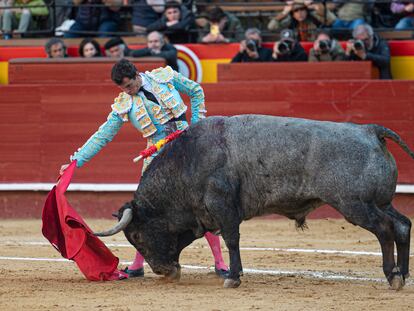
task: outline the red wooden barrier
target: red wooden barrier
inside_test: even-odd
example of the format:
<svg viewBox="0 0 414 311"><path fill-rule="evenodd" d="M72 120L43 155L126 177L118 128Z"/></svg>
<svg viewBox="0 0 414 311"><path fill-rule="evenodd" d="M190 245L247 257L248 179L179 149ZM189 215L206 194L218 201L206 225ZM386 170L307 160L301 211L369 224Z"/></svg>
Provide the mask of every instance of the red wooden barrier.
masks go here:
<svg viewBox="0 0 414 311"><path fill-rule="evenodd" d="M217 65L218 82L233 81L263 81L286 80L346 80L355 79L362 80L371 79L373 75L371 62L322 62L318 63L308 62L291 62L287 63L242 63L220 64Z"/></svg>
<svg viewBox="0 0 414 311"><path fill-rule="evenodd" d="M0 162L0 182L53 182L61 164L67 162L70 155L105 121L113 99L120 92L113 84L92 84L18 85L0 87L0 115L2 116L0 126ZM363 123L379 123L397 131L413 149L414 131L412 124L414 117L414 108L411 103L414 96L414 81L373 81L329 82L247 82L208 84L204 85L209 115L229 115L250 113L301 117L314 119ZM126 124L112 142L88 164L77 172L73 182L138 182L140 174L140 166L132 163L132 159L145 147L145 143L138 132L130 125ZM414 183L414 162L397 146L390 141L389 147L396 158L400 172L399 183Z"/></svg>
<svg viewBox="0 0 414 311"><path fill-rule="evenodd" d="M92 83L111 82L110 71L116 60L108 58L98 58L92 59L78 58L56 59L39 58L37 59L10 59L9 66L9 84L33 84L76 83ZM146 58L131 59L138 69L140 71L152 70L159 67L165 66L165 60L157 57L144 57Z"/></svg>

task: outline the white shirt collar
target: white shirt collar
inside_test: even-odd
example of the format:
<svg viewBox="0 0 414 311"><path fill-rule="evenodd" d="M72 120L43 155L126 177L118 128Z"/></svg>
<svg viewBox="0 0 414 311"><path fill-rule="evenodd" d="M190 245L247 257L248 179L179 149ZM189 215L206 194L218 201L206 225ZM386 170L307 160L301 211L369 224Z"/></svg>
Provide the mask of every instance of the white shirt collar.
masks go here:
<svg viewBox="0 0 414 311"><path fill-rule="evenodd" d="M142 86L145 90L150 91L151 91L151 85L145 75L146 74L140 73L139 74L142 80Z"/></svg>

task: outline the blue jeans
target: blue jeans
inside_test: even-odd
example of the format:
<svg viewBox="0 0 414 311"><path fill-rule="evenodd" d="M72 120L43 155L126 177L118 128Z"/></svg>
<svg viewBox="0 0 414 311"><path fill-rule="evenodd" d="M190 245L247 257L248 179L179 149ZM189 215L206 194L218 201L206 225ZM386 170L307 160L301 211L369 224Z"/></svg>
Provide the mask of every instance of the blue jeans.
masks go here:
<svg viewBox="0 0 414 311"><path fill-rule="evenodd" d="M338 19L337 18L333 24L332 23L332 28L343 28L352 29L352 30L358 26L365 23L366 22L362 19L357 19L350 21L346 21Z"/></svg>
<svg viewBox="0 0 414 311"><path fill-rule="evenodd" d="M397 30L411 29L414 28L414 17L404 17L399 21L395 27L396 31Z"/></svg>
<svg viewBox="0 0 414 311"><path fill-rule="evenodd" d="M102 32L114 32L118 30L118 23L114 21L110 20L106 20L101 23L97 31ZM64 36L66 38L90 37L109 37L114 35L103 34L91 35L89 35L85 34L85 35L74 33L65 33ZM88 29L83 25L77 22L75 22L70 29L70 31L91 31L91 29Z"/></svg>

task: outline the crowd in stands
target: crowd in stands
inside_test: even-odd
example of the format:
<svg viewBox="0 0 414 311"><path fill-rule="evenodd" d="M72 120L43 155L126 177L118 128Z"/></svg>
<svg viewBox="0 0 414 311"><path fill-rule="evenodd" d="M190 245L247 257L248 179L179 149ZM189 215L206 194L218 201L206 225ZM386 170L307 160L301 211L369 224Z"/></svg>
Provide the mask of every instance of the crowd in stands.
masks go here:
<svg viewBox="0 0 414 311"><path fill-rule="evenodd" d="M215 43L238 42L242 40L244 30L243 24L236 15L225 11L215 4L225 4L225 1L157 0L0 0L0 21L2 37L8 39L13 37L28 36L35 30L43 30L44 34L56 31L68 38L81 37L110 37L121 34L134 35L145 35L153 31L158 31L164 34L170 43L188 43L192 42ZM357 26L366 23L376 27L400 30L414 29L414 1L339 0L319 1L301 0L285 1L279 0L274 3L279 4L280 10L274 12L273 16L269 16L268 22L255 26L263 32L278 33L283 29L292 29L299 41L314 41L319 29L326 28L337 30L353 30Z"/></svg>
<svg viewBox="0 0 414 311"><path fill-rule="evenodd" d="M109 39L104 45L102 50L97 41L92 38L86 38L82 40L79 46L78 53L79 57L89 58L102 57L118 58L129 57L137 58L142 57L159 57L164 59L167 65L178 71L177 54L177 49L171 44L166 41L162 33L156 31L152 31L147 36L147 47L140 49L130 49L121 37L116 37ZM67 48L63 40L59 38L51 38L45 45L45 52L49 58L63 58L68 57L66 53Z"/></svg>
<svg viewBox="0 0 414 311"><path fill-rule="evenodd" d="M380 70L380 78L391 78L389 67L390 53L387 43L375 34L370 24L381 28L390 27L400 30L414 29L414 1L389 1L361 0L343 1L339 0L323 1L296 0L292 1L279 1L280 10L270 17L267 24L248 28L246 32L238 17L218 6L210 5L204 10L197 5L197 1L157 0L0 0L0 19L2 38L7 39L31 34L29 30L35 29L39 19L54 16L55 25L61 25L57 29L64 38L85 37L79 47L79 56L84 57L100 57L105 55L111 57L133 57L156 56L164 58L168 64L177 69L177 51L172 44L197 42L206 44L240 42L239 53L233 57L233 62L331 61L344 60L371 60ZM66 57L65 46L62 40L53 37L46 45L45 49L49 57ZM147 36L147 48L132 51L119 36L123 35ZM277 36L272 50L262 47L263 32ZM313 47L308 55L301 46L300 41L314 41ZM102 49L92 37L108 37L108 41ZM350 39L344 48L335 39L342 30L348 37L340 36L341 41Z"/></svg>

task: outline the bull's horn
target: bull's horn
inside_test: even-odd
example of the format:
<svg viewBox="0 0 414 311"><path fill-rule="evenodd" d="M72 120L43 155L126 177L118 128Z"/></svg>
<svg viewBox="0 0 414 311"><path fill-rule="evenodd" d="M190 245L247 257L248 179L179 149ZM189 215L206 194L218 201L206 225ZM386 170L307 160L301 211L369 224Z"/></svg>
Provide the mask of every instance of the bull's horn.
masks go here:
<svg viewBox="0 0 414 311"><path fill-rule="evenodd" d="M114 227L106 231L95 233L93 235L103 237L107 236L111 236L118 233L124 229L125 229L127 225L131 222L133 216L132 211L131 209L125 209L123 212L122 218L120 220Z"/></svg>

